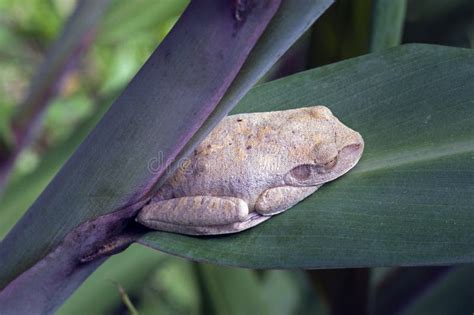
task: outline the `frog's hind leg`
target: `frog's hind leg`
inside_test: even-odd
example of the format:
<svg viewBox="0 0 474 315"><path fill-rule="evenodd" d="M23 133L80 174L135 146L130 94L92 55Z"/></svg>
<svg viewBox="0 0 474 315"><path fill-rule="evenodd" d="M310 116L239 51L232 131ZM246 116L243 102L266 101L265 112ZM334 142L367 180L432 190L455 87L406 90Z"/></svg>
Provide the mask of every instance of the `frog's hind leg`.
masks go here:
<svg viewBox="0 0 474 315"><path fill-rule="evenodd" d="M138 222L152 229L185 234L196 235L211 235L233 233L238 232L258 224L268 219L255 213L249 213L249 209L247 203L240 198L228 197L202 196L192 196L152 202L141 210L137 218Z"/></svg>
<svg viewBox="0 0 474 315"><path fill-rule="evenodd" d="M268 189L261 194L258 198L255 205L255 211L264 216L271 216L282 212L290 208L316 191L320 186L301 187L289 186L281 186Z"/></svg>

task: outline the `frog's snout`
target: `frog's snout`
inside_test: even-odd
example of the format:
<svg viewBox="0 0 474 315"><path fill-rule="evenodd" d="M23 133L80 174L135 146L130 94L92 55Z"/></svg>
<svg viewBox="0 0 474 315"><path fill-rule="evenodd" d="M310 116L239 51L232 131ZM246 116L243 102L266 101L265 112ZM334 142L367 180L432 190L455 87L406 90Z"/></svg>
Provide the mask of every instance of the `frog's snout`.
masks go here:
<svg viewBox="0 0 474 315"><path fill-rule="evenodd" d="M364 147L364 141L361 135L351 129L347 128L350 132L345 135L342 139L342 141L339 146L339 155L340 159L336 168L338 168L338 172L342 174L348 171L356 165L360 159L363 153Z"/></svg>
<svg viewBox="0 0 474 315"><path fill-rule="evenodd" d="M357 132L341 123L336 139L336 143L339 152L344 151L356 160L356 163L360 158L364 148L364 141L361 135Z"/></svg>

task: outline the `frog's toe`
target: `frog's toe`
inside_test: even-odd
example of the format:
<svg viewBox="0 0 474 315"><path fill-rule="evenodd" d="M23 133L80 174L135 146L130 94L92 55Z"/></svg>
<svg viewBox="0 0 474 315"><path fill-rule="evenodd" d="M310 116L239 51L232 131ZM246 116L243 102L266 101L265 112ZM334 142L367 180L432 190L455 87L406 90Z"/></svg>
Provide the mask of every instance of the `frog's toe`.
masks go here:
<svg viewBox="0 0 474 315"><path fill-rule="evenodd" d="M258 199L255 205L255 211L262 215L266 216L270 216L275 215L284 211L290 208L296 204L316 191L320 186L301 187L287 186L281 186L268 189L261 194Z"/></svg>

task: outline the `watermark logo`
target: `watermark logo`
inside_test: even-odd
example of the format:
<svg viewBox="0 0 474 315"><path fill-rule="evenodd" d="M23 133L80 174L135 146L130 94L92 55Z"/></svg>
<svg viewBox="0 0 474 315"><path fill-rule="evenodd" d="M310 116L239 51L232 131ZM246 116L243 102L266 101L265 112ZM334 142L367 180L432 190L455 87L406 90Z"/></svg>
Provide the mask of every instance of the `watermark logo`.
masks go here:
<svg viewBox="0 0 474 315"><path fill-rule="evenodd" d="M162 151L159 151L157 155L148 161L147 169L150 173L155 174L160 174L164 172L168 175L172 172L172 166L174 161L172 161L165 163L164 159L164 155ZM173 172L180 172L184 174L184 175L188 175L192 173L192 170L196 167L192 167L192 163L193 163L191 159L187 157L178 160L176 165L177 169ZM194 164L198 163L202 163L202 161L196 160Z"/></svg>

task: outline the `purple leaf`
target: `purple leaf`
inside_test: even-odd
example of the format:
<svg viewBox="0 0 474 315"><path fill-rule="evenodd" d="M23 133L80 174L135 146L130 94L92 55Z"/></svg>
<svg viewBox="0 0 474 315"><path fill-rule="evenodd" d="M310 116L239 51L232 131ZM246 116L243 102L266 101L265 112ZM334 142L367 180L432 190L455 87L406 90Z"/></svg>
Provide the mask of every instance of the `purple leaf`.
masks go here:
<svg viewBox="0 0 474 315"><path fill-rule="evenodd" d="M101 121L36 201L0 244L0 305L7 305L6 313L33 310L37 312L51 312L100 264L95 261L89 265L80 265L80 259L94 248L120 232L125 224L148 198L148 194L166 168L215 108L234 79L248 55L277 9L280 1L275 0L259 1L247 1L247 6L236 8L230 1L194 0L168 36L150 58ZM150 163L162 155L164 164L156 172L150 168ZM35 299L29 299L29 293L35 294Z"/></svg>

